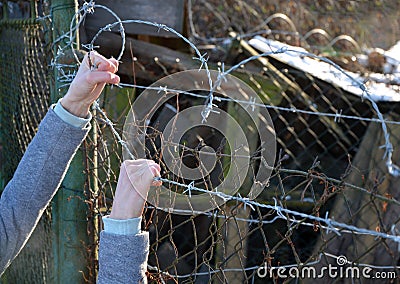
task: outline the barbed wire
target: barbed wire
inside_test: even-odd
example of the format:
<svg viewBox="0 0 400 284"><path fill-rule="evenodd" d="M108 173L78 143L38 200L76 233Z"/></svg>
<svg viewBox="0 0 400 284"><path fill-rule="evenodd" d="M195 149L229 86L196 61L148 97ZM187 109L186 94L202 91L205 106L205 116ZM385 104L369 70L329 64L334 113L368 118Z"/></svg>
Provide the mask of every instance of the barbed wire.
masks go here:
<svg viewBox="0 0 400 284"><path fill-rule="evenodd" d="M201 114L204 123L215 108L219 108L218 102L234 102L254 108L255 106L280 111L327 117L333 118L335 122L345 119L377 123L381 125L384 137L385 143L382 147L385 151L383 158L390 174L394 176L400 176L400 168L393 163L393 146L390 141L390 135L386 124L400 125L400 121L386 120L378 107L365 83L359 81L330 59L307 52L289 48L280 48L249 57L243 60L226 70L223 63L218 70L217 80L213 81L208 64L207 55L201 53L194 43L175 30L165 25L142 20L122 20L108 7L101 5L96 5L93 1L84 3L72 20L70 30L67 35L62 35L54 42L59 42L68 38L67 46L72 48L78 64L79 60L74 50L73 41L79 28L87 14L92 14L98 8L103 9L112 14L117 21L99 29L89 44L82 46L90 52L96 49L95 42L103 32L109 31L118 26L121 36L122 48L116 60L120 60L124 51L126 39L123 24L138 23L153 26L158 29L172 33L187 43L193 50L196 56L192 59L199 61L199 70L204 68L206 72L210 89L208 96L185 91L170 89L166 86L162 87L150 87L133 84L120 83L118 87L140 88L186 95L206 100ZM365 98L370 102L378 117L372 118L342 114L342 110L335 113L312 111L291 107L293 108L258 103L252 98L246 101L233 99L215 95L222 82L226 80L227 76L247 63L264 57L288 52L315 59L327 63L350 79L362 92L361 100ZM400 236L396 234L395 227L392 227L390 233L370 230L337 221L326 212L325 218L300 212L283 207L275 197L273 205L261 203L239 195L231 195L218 191L218 186L212 191L195 186L193 182L187 184L161 177L154 178L164 183L184 188L183 193L191 198L194 192L204 193L221 199L225 202L234 201L248 207L253 211L257 208L262 208L274 211L276 216L270 220L265 220L235 217L237 221L249 223L270 224L279 219L288 221L288 230L294 229L293 225L316 227L329 233L331 232L340 237L342 233L351 234L366 235L395 242L400 246ZM272 167L273 170L301 175L311 178L317 178L337 184L341 187L348 187L361 191L385 202L400 205L400 201L339 180L319 175L310 171L306 172L280 168ZM60 64L59 61L66 49L60 49L55 56L52 64L60 73L58 80L63 86L68 86L76 74L72 71L65 72L64 69L69 70L75 66L68 64ZM213 274L224 271L248 271L257 270L259 266L240 268L212 269L208 272L201 272L180 275L167 273L149 265L149 270L154 270L163 275L175 278L183 278ZM117 141L129 155L131 159L135 158L128 146L114 126L113 122L101 108L97 101L93 106L101 115L105 124L110 128ZM231 217L211 212L204 212L176 209L176 213L184 213L197 214L226 219ZM323 255L335 258L339 256L327 253L320 253L318 259L308 264L311 265L319 263ZM288 267L304 265L297 263L277 267ZM385 268L400 268L395 266L385 266ZM76 25L72 24L78 16L78 21ZM210 39L215 42L221 39ZM165 210L168 208L157 208ZM260 34L266 31L259 31Z"/></svg>
<svg viewBox="0 0 400 284"><path fill-rule="evenodd" d="M250 224L260 224L264 225L268 224L272 224L279 219L291 222L290 223L289 230L293 229L293 224L297 224L314 228L318 225L318 228L325 231L326 233L333 232L338 236L341 236L341 232L342 233L361 235L371 235L363 231L344 229L339 228L326 225L311 223L307 222L303 220L299 220L292 218L288 216L283 216L280 214L277 215L270 220L264 220L248 218L244 218L238 217L234 215L222 215L215 212L208 212L192 210L182 209L174 209L173 212L179 214L202 215L214 218L227 219L233 218L237 221L244 222ZM148 209L159 209L164 211L168 211L168 208L163 208L151 206L147 206ZM329 224L329 217L328 219L329 212L326 212L326 218L322 219L327 220ZM281 210L274 205L273 208L274 211ZM158 179L156 180L167 181L167 179ZM391 235L397 238L397 235L393 234ZM195 190L192 186L190 191ZM206 191L200 190L201 193ZM247 202L247 199L243 203ZM263 207L262 205L257 207ZM209 191L206 192L209 193Z"/></svg>
<svg viewBox="0 0 400 284"><path fill-rule="evenodd" d="M391 159L393 148L389 139L390 137L386 127L386 123L400 124L400 122L390 121L386 121L383 117L377 105L372 99L365 84L360 82L349 75L339 66L329 59L306 52L286 48L282 48L274 51L262 53L248 58L242 61L225 71L223 65L218 78L215 84L213 84L205 56L201 54L197 47L186 38L173 29L161 24L140 20L117 20L119 21L107 25L100 29L93 38L89 46L93 49L95 40L99 37L102 32L109 31L114 27L121 24L136 23L150 25L173 33L181 38L191 46L198 56L194 59L201 61L200 70L204 64L208 75L211 93L215 93L215 89L219 87L222 80L229 74L247 63L256 59L274 54L289 52L294 52L300 55L316 58L329 64L341 72L354 82L365 94L372 104L378 115L379 119L374 119L351 116L347 116L342 114L318 113L291 108L274 107L274 106L256 103L250 99L249 101L244 101L227 98L201 95L179 90L171 90L165 87L153 88L160 91L170 91L208 99L206 105L205 118L207 118L211 107L219 107L213 103L214 100L219 101L231 101L270 108L274 108L278 110L318 115L337 118L345 118L376 122L382 123L382 128L384 132L386 142L384 147L386 148L385 156L388 156L388 160ZM257 203L246 198L241 198L236 196L232 196L217 192L213 193L206 190L195 187L191 184L187 185L159 177L157 180L187 188L189 196L192 190L209 193L217 196L225 200L235 200L250 206L254 210L253 205L266 208L273 209L279 214L283 211L289 213L313 220L323 222L330 227L335 224L339 227L351 229L360 233L371 234L385 238L392 239L398 242L399 237L362 229L357 229L356 227L336 222L332 220L313 216L285 209L276 205L272 206ZM119 143L123 146L133 160L134 157L126 143L115 129L112 122L102 110L97 102L93 105L104 117L105 121L117 138ZM111 12L118 18L110 9L102 5L95 5L92 0L82 6L77 15L84 11L83 17L88 13L93 13L95 8L101 8ZM153 87L147 87L130 84L121 83L120 86L138 87L151 89ZM395 166L387 162L389 171L397 176L397 172L393 171ZM118 59L122 56L123 51L122 49ZM81 18L78 23L82 23L83 19ZM120 34L123 39L125 34ZM339 231L335 227L334 231ZM71 78L70 74L67 78ZM72 43L71 35L70 39Z"/></svg>
<svg viewBox="0 0 400 284"><path fill-rule="evenodd" d="M96 100L93 104L94 109L95 109L100 112L104 119L104 122L108 125L112 132L115 136L119 144L123 145L122 146L127 152L130 158L130 159L135 160L136 158L132 153L129 148L126 142L127 141L124 141L118 132L114 127L114 125L112 121L108 118L106 114L100 107L99 103Z"/></svg>
<svg viewBox="0 0 400 284"><path fill-rule="evenodd" d="M186 42L194 50L197 55L194 59L200 61L199 71L204 65L209 82L210 89L209 94L206 99L204 110L201 114L203 118L204 123L214 108L219 106L214 103L214 92L219 88L222 81L226 80L226 76L247 63L270 55L289 52L299 54L299 56L305 56L316 59L329 64L352 81L356 86L362 90L362 94L361 98L367 98L376 112L378 120L381 124L385 140L385 145L381 146L385 151L383 158L386 159L386 163L389 173L394 176L400 176L400 169L392 160L393 151L394 151L392 143L390 141L390 135L387 129L386 122L376 103L372 98L371 94L366 85L350 75L342 68L331 60L325 57L306 52L284 47L248 57L237 64L224 71L224 63L220 69L215 83L212 79L207 62L206 55L201 53L191 41L175 30L163 24L140 20L120 20L118 16L106 6L94 4L94 1L86 2L78 11L71 22L71 27L75 17L83 12L82 16L79 20L75 30L77 29L82 22L84 17L89 13L93 13L95 8L99 8L104 9L112 14L118 21L107 25L100 29L92 39L89 45L90 49L93 49L95 40L105 31L111 31L112 28L119 24L122 41L121 51L117 59L119 60L122 56L125 44L125 34L123 30L123 24L138 23L152 26L174 34ZM337 119L344 116L337 112L334 117ZM70 32L70 44L73 40L72 32Z"/></svg>
<svg viewBox="0 0 400 284"><path fill-rule="evenodd" d="M283 265L273 266L269 265L265 262L260 264L259 266L255 266L242 268L233 268L213 269L212 267L208 267L210 271L204 272L200 272L188 274L181 275L168 273L169 272L160 271L157 267L153 266L148 266L150 270L156 271L162 275L169 277L178 279L185 278L200 276L210 276L210 275L222 272L232 272L253 271L258 270L265 267L267 269L271 271L276 271L284 268L286 269L294 267L302 267L306 266L309 267L321 263L323 256L325 256L337 260L344 256L328 253L320 253L316 260L308 262L302 263L296 263ZM381 270L390 269L400 269L400 266L378 266L371 264L355 262L346 259L346 264L357 267L367 267Z"/></svg>
<svg viewBox="0 0 400 284"><path fill-rule="evenodd" d="M293 222L302 224L300 223L303 222L298 220L289 218L283 215L282 212L311 220L325 223L326 227L325 228L326 230L331 231L340 236L341 232L356 232L359 234L364 234L391 240L396 242L400 244L400 236L383 233L366 229L358 228L354 226L339 222L327 217L323 218L303 213L288 209L278 205L278 202L274 197L275 205L273 206L266 204L259 203L248 198L239 196L234 196L226 194L222 192L218 192L218 188L213 189L216 191L211 191L196 187L192 183L188 185L178 182L166 179L160 177L156 177L155 180L164 182L186 188L184 192L188 192L188 195L191 196L191 192L194 191L205 193L218 197L225 201L223 202L234 201L240 202L250 207L254 211L256 207L271 209L275 211L278 216L283 219ZM342 229L347 229L346 231L342 231Z"/></svg>
<svg viewBox="0 0 400 284"><path fill-rule="evenodd" d="M381 123L381 120L376 118L371 118L359 116L346 115L341 112L333 113L322 112L314 111L310 111L293 107L288 107L276 106L271 104L263 103L256 103L253 97L246 101L227 97L218 96L214 96L214 100L218 102L233 102L238 103L242 105L247 105L251 107L255 106L260 107L264 107L268 109L272 109L292 113L298 113L310 115L330 117L334 119L335 122L340 122L340 119L348 119L368 122ZM153 90L163 92L167 92L186 95L198 98L208 99L208 96L196 93L180 90L169 88L165 86L156 87L125 83L119 83L118 86L123 87L135 88L142 89ZM384 119L384 123L389 124L400 125L400 121L396 121Z"/></svg>

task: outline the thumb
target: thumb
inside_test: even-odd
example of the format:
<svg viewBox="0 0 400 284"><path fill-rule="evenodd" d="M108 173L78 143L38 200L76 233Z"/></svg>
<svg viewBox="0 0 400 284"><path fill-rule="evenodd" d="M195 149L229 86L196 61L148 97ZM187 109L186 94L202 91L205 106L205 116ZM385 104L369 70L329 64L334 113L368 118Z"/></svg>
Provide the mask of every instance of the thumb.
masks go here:
<svg viewBox="0 0 400 284"><path fill-rule="evenodd" d="M120 80L119 76L111 72L103 71L90 71L92 72L88 73L87 79L89 83L94 84L104 83L113 84L118 84Z"/></svg>
<svg viewBox="0 0 400 284"><path fill-rule="evenodd" d="M154 177L160 176L160 166L158 164L154 164L149 167Z"/></svg>

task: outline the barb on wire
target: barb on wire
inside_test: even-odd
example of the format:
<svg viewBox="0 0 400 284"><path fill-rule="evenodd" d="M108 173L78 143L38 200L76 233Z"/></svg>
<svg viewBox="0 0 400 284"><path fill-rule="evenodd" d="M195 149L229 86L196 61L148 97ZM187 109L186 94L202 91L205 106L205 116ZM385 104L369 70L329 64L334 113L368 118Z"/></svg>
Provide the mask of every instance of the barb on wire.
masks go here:
<svg viewBox="0 0 400 284"><path fill-rule="evenodd" d="M178 279L194 277L199 276L210 276L217 273L226 272L233 272L254 271L258 271L261 269L268 269L271 271L285 271L282 269L288 269L294 267L299 267L300 265L304 267L310 267L321 263L323 255L336 260L344 256L341 255L337 255L329 253L323 252L324 253L319 253L317 258L313 261L297 264L299 263L286 264L284 265L272 266L264 262L257 266L245 267L232 268L216 269L211 269L206 272L199 272L188 274L172 274L161 270L156 267L148 265L149 270L157 271L159 273L170 278L174 278ZM375 269L383 270L392 269L400 269L400 266L382 266L364 263L354 262L346 259L348 265L360 267L367 267Z"/></svg>
<svg viewBox="0 0 400 284"><path fill-rule="evenodd" d="M274 205L274 207L278 209L275 211L276 215L270 220L255 219L249 218L244 218L238 217L234 215L223 215L216 212L208 212L192 210L184 209L175 209L170 211L180 214L179 213L191 215L202 215L207 216L212 218L227 219L234 217L235 221L244 222L249 224L262 224L264 225L268 224L272 224L278 220L285 220L302 226L306 226L311 228L315 228L315 223L306 222L304 219L299 220L292 217L283 215L280 209L281 207ZM332 232L341 237L342 233L360 235L367 235L363 232L359 232L346 229L341 229L339 230L330 224L327 225L319 224L318 226L321 230L325 230L327 233ZM160 208L152 206L147 206L147 208L152 209L167 209L165 208ZM396 231L391 230L391 235L398 235ZM325 220L330 223L330 219L326 215ZM277 199L273 198L275 203ZM158 180L158 178L155 179Z"/></svg>
<svg viewBox="0 0 400 284"><path fill-rule="evenodd" d="M217 105L213 103L214 97L213 92L219 87L221 82L225 76L245 64L256 59L274 54L289 52L294 52L300 55L317 59L329 64L347 77L357 86L362 90L366 97L371 103L378 116L384 135L385 143L384 147L385 149L384 160L386 157L386 165L390 174L394 176L400 176L400 168L392 162L393 146L390 141L390 136L388 132L385 120L383 116L364 83L358 81L330 59L307 52L283 47L264 53L252 56L236 64L226 71L221 71L215 83L212 80L205 55L200 53L196 46L191 41L175 30L163 24L140 20L121 20L112 10L105 6L101 5L93 5L92 0L87 5L82 7L77 14L79 15L83 10L83 15L80 19L76 27L73 27L74 18L71 22L70 41L72 43L72 30L76 31L86 15L89 11L92 13L94 8L100 8L104 9L113 15L117 21L107 25L100 29L93 38L90 44L93 46L95 40L99 37L102 32L107 31L118 25L120 26L120 30L122 41L122 48L117 60L121 59L125 45L125 34L123 24L134 23L139 23L153 26L164 30L174 34L186 42L194 50L197 55L196 59L201 62L200 68L204 67L206 71L209 82L210 90L204 109L201 114L204 122L205 122L209 115ZM338 117L337 113L334 117Z"/></svg>
<svg viewBox="0 0 400 284"><path fill-rule="evenodd" d="M135 157L130 150L126 142L126 141L123 140L118 132L114 127L114 126L113 122L109 119L105 113L100 107L97 101L95 101L93 105L93 106L96 110L100 112L104 119L106 124L108 125L113 133L117 139L118 143L122 145L122 147L126 150L130 157L130 159L134 160L136 159Z"/></svg>
<svg viewBox="0 0 400 284"><path fill-rule="evenodd" d="M198 49L191 41L175 30L163 24L140 20L122 20L124 21L119 20L119 21L101 28L93 38L90 44L93 44L95 40L99 37L101 33L112 28L118 24L123 24L136 23L150 25L174 34L186 42L195 52L197 56L192 59L200 61L200 65L199 70L204 67L206 71L210 88L209 96L208 96L206 104L203 113L202 111L203 122L205 122L209 115L213 111L213 107L217 107L213 102L213 93L219 85L220 81L223 78L224 74L222 74L215 84L212 79L207 62L209 57L206 57L206 54L202 54ZM123 41L123 45L124 47L125 38ZM97 7L97 5L94 6ZM122 50L121 53L122 56Z"/></svg>
<svg viewBox="0 0 400 284"><path fill-rule="evenodd" d="M283 214L283 212L289 214L303 218L309 219L320 223L324 223L331 230L340 230L345 229L352 232L356 232L360 234L370 235L373 236L394 241L400 244L400 236L379 232L366 229L359 228L355 226L335 221L331 219L327 218L323 218L303 213L285 208L279 205L278 206L276 201L274 206L260 203L254 201L247 198L242 198L238 196L232 196L219 191L211 191L196 187L190 185L190 191L196 191L209 194L220 198L226 201L237 201L247 205L252 206L274 210L278 215L285 219L287 219ZM155 177L154 180L176 185L181 187L188 188L189 186L185 184L179 182L173 181L159 177ZM254 210L254 207L251 208Z"/></svg>
<svg viewBox="0 0 400 284"><path fill-rule="evenodd" d="M123 28L123 24L136 23L151 25L160 30L164 30L175 34L189 44L196 54L195 60L200 61L200 69L205 68L208 77L210 88L210 93L205 96L188 92L183 92L179 90L170 90L166 87L158 87L158 91L173 91L206 99L205 107L202 113L203 123L211 112L217 112L218 105L214 101L230 101L239 102L250 107L254 111L255 106L265 107L282 111L295 112L313 115L325 116L334 118L334 122L339 122L343 119L350 119L381 123L385 138L385 153L386 163L391 174L396 175L400 173L398 166L394 165L392 161L393 146L390 142L390 137L386 125L387 123L396 124L400 124L400 122L392 121L386 121L383 117L376 103L372 100L371 95L364 83L362 83L353 78L337 65L328 59L316 55L287 48L281 48L250 57L233 66L226 71L223 64L217 78L213 83L207 63L208 59L205 54L201 54L195 45L186 38L171 28L165 25L141 20L120 20L117 15L108 8L101 5L95 5L92 0L79 10L76 16L80 17L77 25L71 24L71 28L69 32L69 44L73 49L73 39L76 35L77 29L87 14L93 13L95 8L105 9L112 14L117 21L106 25L98 31L89 44L84 46L90 52L95 49L94 43L101 33L112 29L119 25L122 41L122 49L117 59L119 60L123 53L125 45L125 36ZM378 119L344 115L341 110L334 113L327 113L275 106L256 103L255 98L251 98L246 101L235 100L223 97L215 96L214 93L226 76L243 65L258 58L286 52L296 52L302 56L312 57L328 63L336 69L350 78L363 92L363 96L370 100L378 116ZM209 191L195 187L193 182L187 185L166 179L159 178L160 181L187 188L183 191L191 197L194 190L213 195L226 201L233 200L244 204L244 206L248 206L253 210L257 207L270 209L275 211L277 215L275 218L285 219L298 224L309 226L314 226L314 224L296 219L296 217L319 222L319 227L329 232L333 232L338 235L342 233L366 234L375 236L380 238L387 239L400 243L400 237L395 234L388 234L355 227L350 225L338 222L329 217L329 213L325 214L325 218L318 217L287 209L280 205L276 199L274 205L262 204L241 196L231 196L218 191ZM106 124L110 127L118 142L129 154L132 159L135 158L128 146L116 130L112 122L96 102L94 106L104 118ZM73 74L62 72L67 66L54 63L55 67L61 71L62 82L67 82L72 79ZM60 49L55 58L56 63L58 57L62 56L65 49ZM120 84L120 86L126 86L138 88L149 88L136 85ZM261 222L273 222L265 220ZM253 222L260 222L260 220L256 220ZM59 38L65 38L65 34L63 36ZM251 221L243 219L247 222Z"/></svg>
<svg viewBox="0 0 400 284"><path fill-rule="evenodd" d="M288 112L292 112L310 115L330 117L339 119L348 119L368 122L381 123L381 120L376 118L371 118L359 116L354 116L342 114L342 110L339 111L339 113L332 113L312 111L291 107L284 107L255 102L254 98L250 98L249 100L241 100L218 96L214 96L213 100L220 102L222 101L227 102L232 102L239 103L245 105L249 105L252 109L257 106L258 107L264 107L268 109L271 109ZM209 95L203 95L181 90L173 89L166 87L168 86L158 87L145 86L141 85L124 83L119 83L119 86L124 87L144 89L155 90L161 90L165 92L169 92L178 93L198 98L202 98L207 99ZM400 125L400 121L388 120L384 119L386 124Z"/></svg>

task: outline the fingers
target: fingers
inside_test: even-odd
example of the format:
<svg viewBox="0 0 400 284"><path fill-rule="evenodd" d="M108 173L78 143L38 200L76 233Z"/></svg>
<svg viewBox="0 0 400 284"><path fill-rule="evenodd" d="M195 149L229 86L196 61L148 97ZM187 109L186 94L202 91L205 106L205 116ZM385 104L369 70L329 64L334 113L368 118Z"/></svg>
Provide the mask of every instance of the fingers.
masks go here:
<svg viewBox="0 0 400 284"><path fill-rule="evenodd" d="M118 61L112 58L108 59L94 51L91 51L85 55L84 59L76 75L63 99L63 107L72 114L79 117L87 117L92 104L100 95L106 84L118 84L120 80L119 76L115 74L118 70Z"/></svg>
<svg viewBox="0 0 400 284"><path fill-rule="evenodd" d="M112 208L110 216L114 219L126 219L138 217L142 215L145 202L147 199L148 193L152 185L154 185L154 176L158 176L160 172L160 166L151 160L141 159L139 160L127 160L122 163Z"/></svg>
<svg viewBox="0 0 400 284"><path fill-rule="evenodd" d="M114 74L118 71L118 64L119 64L117 60L113 58L108 59L101 55L96 52L92 52L94 55L88 55L91 59L94 69L91 69L92 72L89 73L87 79L89 83L96 84L104 83L113 84L119 84L120 80L119 76Z"/></svg>
<svg viewBox="0 0 400 284"><path fill-rule="evenodd" d="M107 72L95 70L87 74L87 81L91 84L98 84L103 83L114 84L118 84L120 81L120 77L112 72L106 71Z"/></svg>
<svg viewBox="0 0 400 284"><path fill-rule="evenodd" d="M114 73L116 73L118 69L118 61L112 58L111 59L107 59L103 60L103 59L95 61L95 63L94 63L97 67L96 71L106 71Z"/></svg>
<svg viewBox="0 0 400 284"><path fill-rule="evenodd" d="M149 168L153 176L153 177L157 177L160 176L160 171L159 167L154 166L150 166Z"/></svg>
<svg viewBox="0 0 400 284"><path fill-rule="evenodd" d="M103 56L95 51L92 51L87 53L84 59L86 63L85 65L87 66L89 70L105 71L113 73L117 73L119 63L116 59L112 58L108 59Z"/></svg>
<svg viewBox="0 0 400 284"><path fill-rule="evenodd" d="M124 165L129 169L128 173L133 176L136 173L142 172L143 173L142 177L144 178L150 183L155 186L159 186L163 183L160 181L154 181L154 177L159 177L161 169L159 165L153 161L151 160L143 159L139 159L137 160L128 160L124 161Z"/></svg>
<svg viewBox="0 0 400 284"><path fill-rule="evenodd" d="M160 186L162 185L162 181L158 180L154 180L154 177L160 177L160 166L158 164L153 164L155 165L151 165L149 168L151 171L153 176L152 185L155 186Z"/></svg>
<svg viewBox="0 0 400 284"><path fill-rule="evenodd" d="M160 170L160 166L155 162L153 160L145 159L138 159L134 160L126 160L122 163L125 163L130 166L142 166L153 167L153 166L159 170Z"/></svg>

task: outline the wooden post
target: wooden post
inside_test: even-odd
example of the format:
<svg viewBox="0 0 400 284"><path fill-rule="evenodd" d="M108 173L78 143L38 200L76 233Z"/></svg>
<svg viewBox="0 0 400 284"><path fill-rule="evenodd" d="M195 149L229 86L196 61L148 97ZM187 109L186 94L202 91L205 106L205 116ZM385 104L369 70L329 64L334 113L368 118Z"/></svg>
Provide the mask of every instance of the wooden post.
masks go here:
<svg viewBox="0 0 400 284"><path fill-rule="evenodd" d="M5 186L5 180L3 174L4 169L3 168L3 164L0 164L0 193L2 192ZM8 17L8 11L7 2L2 0L3 4L2 8L3 16L0 20L6 20ZM2 138L2 131L0 131L0 160L4 161L3 160L2 155L2 147L3 143ZM2 104L2 103L0 103L0 126L2 122L1 120L2 116L1 114L2 112L1 108ZM1 102L2 98L0 93L0 102Z"/></svg>
<svg viewBox="0 0 400 284"><path fill-rule="evenodd" d="M92 132L91 130L92 143L94 143L94 148L89 148L89 152L85 153L93 158L91 163L87 157L86 160L86 167L93 170L87 173L87 181L86 183L87 187L86 194L86 198L91 200L90 212L87 213L88 219L87 230L89 242L88 250L89 256L88 258L89 262L88 266L90 271L88 276L89 282L95 283L97 278L98 265L98 248L101 225L100 227L101 219L97 213L99 208L99 196L100 192L99 187L99 174L98 163L99 157L98 152L99 148L98 125L94 118L92 121ZM96 117L97 111L93 108L92 113L93 117Z"/></svg>
<svg viewBox="0 0 400 284"><path fill-rule="evenodd" d="M222 242L217 244L216 251L216 262L217 268L221 268L222 270L234 268L245 268L247 256L247 241L246 236L248 235L249 227L247 222L238 222L234 219L239 218L250 219L250 208L229 203L223 206L225 213L228 217L232 215L236 217L227 219L218 219L218 226L223 238ZM257 128L247 127L243 126L252 124L252 120L242 108L236 102L229 102L227 112L232 116L235 121L239 122L246 136L248 142L250 153L255 152L259 140L258 135ZM241 272L227 272L221 273L214 279L215 283L246 283L246 274L244 270ZM252 186L253 182L251 178L247 177L239 191L244 197ZM227 123L226 128L226 132L236 133L235 127ZM224 164L229 163L231 159L225 159Z"/></svg>
<svg viewBox="0 0 400 284"><path fill-rule="evenodd" d="M85 283L83 275L87 275L87 261L85 256L86 252L85 246L88 242L87 230L87 207L84 202L85 198L84 194L85 178L83 164L83 155L82 151L78 151L70 166L59 191L55 197L52 207L53 238L54 272L52 283ZM77 10L78 4L76 0L52 0L53 30L53 41L63 34L69 31L71 20ZM52 102L56 102L64 94L60 92L58 78L58 72L55 70L55 82L52 88L51 97ZM66 42L60 41L54 47L55 53L59 47L65 46ZM77 47L80 42L76 39Z"/></svg>
<svg viewBox="0 0 400 284"><path fill-rule="evenodd" d="M2 1L3 3L3 19L8 19L8 13L9 15L8 10L8 5L7 1Z"/></svg>

